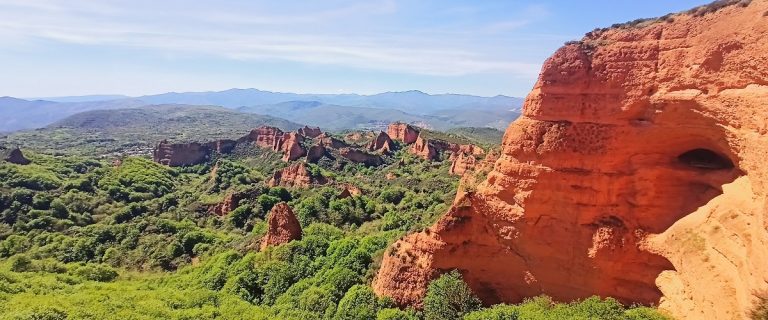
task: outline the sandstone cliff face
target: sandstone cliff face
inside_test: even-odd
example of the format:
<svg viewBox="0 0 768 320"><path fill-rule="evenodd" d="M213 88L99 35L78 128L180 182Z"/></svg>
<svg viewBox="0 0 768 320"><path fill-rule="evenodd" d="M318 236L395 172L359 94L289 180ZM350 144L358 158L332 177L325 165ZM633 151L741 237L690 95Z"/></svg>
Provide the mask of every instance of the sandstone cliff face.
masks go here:
<svg viewBox="0 0 768 320"><path fill-rule="evenodd" d="M367 166L377 166L382 165L383 161L381 157L377 155L373 155L360 150L349 148L342 148L339 150L339 154L346 159L353 162L363 164Z"/></svg>
<svg viewBox="0 0 768 320"><path fill-rule="evenodd" d="M430 142L430 140L426 139L419 135L409 149L409 152L413 154L426 160L432 160L437 159L438 155L438 150Z"/></svg>
<svg viewBox="0 0 768 320"><path fill-rule="evenodd" d="M327 148L334 149L338 149L348 147L348 145L344 142L324 133L317 137L316 138L317 144Z"/></svg>
<svg viewBox="0 0 768 320"><path fill-rule="evenodd" d="M298 133L303 136L311 138L315 138L319 136L323 133L318 127L311 127L305 126L302 128L298 129Z"/></svg>
<svg viewBox="0 0 768 320"><path fill-rule="evenodd" d="M476 159L474 155L462 153L456 153L453 157L451 167L448 173L455 175L463 175L467 172L474 171L476 163Z"/></svg>
<svg viewBox="0 0 768 320"><path fill-rule="evenodd" d="M153 161L164 165L173 166L178 166L193 165L201 163L205 161L209 158L211 151L210 147L198 143L180 144L173 144L163 140L155 148L153 152Z"/></svg>
<svg viewBox="0 0 768 320"><path fill-rule="evenodd" d="M302 230L298 221L291 208L284 202L280 202L273 207L269 214L268 223L268 230L266 235L262 238L261 245L261 250L264 250L271 246L275 246L287 243L293 240L300 240L302 236Z"/></svg>
<svg viewBox="0 0 768 320"><path fill-rule="evenodd" d="M267 184L271 187L279 186L305 188L314 185L323 185L328 183L327 179L322 176L313 176L309 171L305 163L303 162L298 162L274 173L272 177Z"/></svg>
<svg viewBox="0 0 768 320"><path fill-rule="evenodd" d="M312 163L317 163L326 153L326 148L321 145L316 145L311 147L310 147L307 153L307 162Z"/></svg>
<svg viewBox="0 0 768 320"><path fill-rule="evenodd" d="M277 143L283 135L283 131L275 127L263 126L253 130L247 135L239 139L239 142L248 141L252 142L257 146L263 148L271 148L275 149Z"/></svg>
<svg viewBox="0 0 768 320"><path fill-rule="evenodd" d="M403 123L396 122L389 125L387 130L387 134L391 139L400 141L406 144L410 144L416 142L419 135L419 131L417 129L410 125Z"/></svg>
<svg viewBox="0 0 768 320"><path fill-rule="evenodd" d="M394 150L393 144L394 145L392 140L388 134L384 132L380 132L367 146L368 151L375 152L388 153Z"/></svg>
<svg viewBox="0 0 768 320"><path fill-rule="evenodd" d="M306 155L307 151L303 148L301 144L304 140L304 136L295 132L285 133L284 135L275 142L275 151L283 152L284 154L282 160L287 162L296 160Z"/></svg>
<svg viewBox="0 0 768 320"><path fill-rule="evenodd" d="M451 210L427 231L409 235L389 248L373 286L378 294L391 297L401 304L420 304L428 281L446 270L457 268L484 303L514 302L543 293L564 301L596 295L615 297L626 303L656 304L680 319L742 319L753 301L752 293L768 288L768 197L768 170L764 161L768 158L768 40L768 1L753 1L746 8L735 4L702 16L674 15L674 21L597 31L577 43L566 44L544 63L538 82L525 101L524 115L507 128L500 157L486 181L457 201Z"/></svg>
<svg viewBox="0 0 768 320"><path fill-rule="evenodd" d="M240 199L240 195L235 193L230 193L225 196L222 202L210 208L210 212L218 216L224 216L228 214L233 210L236 209L239 204Z"/></svg>

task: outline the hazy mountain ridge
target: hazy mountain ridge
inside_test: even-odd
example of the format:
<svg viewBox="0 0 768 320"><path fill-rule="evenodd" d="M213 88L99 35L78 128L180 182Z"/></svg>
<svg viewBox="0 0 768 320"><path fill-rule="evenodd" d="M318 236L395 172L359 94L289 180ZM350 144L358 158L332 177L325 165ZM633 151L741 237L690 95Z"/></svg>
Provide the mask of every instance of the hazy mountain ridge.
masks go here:
<svg viewBox="0 0 768 320"><path fill-rule="evenodd" d="M523 99L504 96L484 97L455 94L443 94L431 95L419 91L389 92L372 95L344 94L302 94L273 92L254 89L231 89L217 92L204 92L168 93L131 98L114 95L98 95L49 98L53 100L27 100L8 97L0 98L0 109L4 116L0 121L0 132L9 132L43 127L71 115L84 111L135 108L148 105L169 104L194 105L212 105L287 118L294 121L334 129L369 127L371 123L386 122L397 120L426 124L441 129L459 126L489 126L501 128L516 117ZM299 107L315 111L314 116L296 114ZM319 113L324 110L339 116L319 124L318 119L330 119L327 115ZM276 106L290 106L290 110L281 110ZM462 114L454 110L472 110ZM92 100L118 98L114 100ZM456 119L457 115L466 119Z"/></svg>

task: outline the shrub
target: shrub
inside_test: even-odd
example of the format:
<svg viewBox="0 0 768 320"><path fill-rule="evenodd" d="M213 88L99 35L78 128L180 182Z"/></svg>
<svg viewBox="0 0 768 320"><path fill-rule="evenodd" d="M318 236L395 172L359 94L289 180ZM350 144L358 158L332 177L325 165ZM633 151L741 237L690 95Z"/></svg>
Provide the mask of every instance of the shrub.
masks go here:
<svg viewBox="0 0 768 320"><path fill-rule="evenodd" d="M72 271L72 274L81 278L88 280L102 282L109 282L115 279L119 275L113 268L103 264L86 264L75 267Z"/></svg>
<svg viewBox="0 0 768 320"><path fill-rule="evenodd" d="M405 311L394 308L388 308L386 309L382 309L377 313L376 320L418 320L419 318L414 311Z"/></svg>
<svg viewBox="0 0 768 320"><path fill-rule="evenodd" d="M371 287L362 285L356 285L349 289L339 303L336 314L335 319L345 320L368 319L374 319L377 315L378 307L378 300Z"/></svg>
<svg viewBox="0 0 768 320"><path fill-rule="evenodd" d="M515 320L519 319L520 313L516 306L506 305L497 305L490 308L472 312L468 314L464 317L464 320Z"/></svg>
<svg viewBox="0 0 768 320"><path fill-rule="evenodd" d="M424 301L424 315L426 320L456 319L460 319L465 315L480 308L481 303L464 281L458 271L455 270L443 275L429 284Z"/></svg>
<svg viewBox="0 0 768 320"><path fill-rule="evenodd" d="M31 259L27 256L23 254L18 254L10 259L10 270L16 272L23 272L34 271L33 263Z"/></svg>

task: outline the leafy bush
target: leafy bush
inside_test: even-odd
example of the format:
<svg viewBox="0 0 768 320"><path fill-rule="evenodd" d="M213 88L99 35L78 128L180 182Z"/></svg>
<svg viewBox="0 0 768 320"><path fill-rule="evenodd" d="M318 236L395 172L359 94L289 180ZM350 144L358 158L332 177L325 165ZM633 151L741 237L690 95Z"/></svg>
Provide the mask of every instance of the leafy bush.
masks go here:
<svg viewBox="0 0 768 320"><path fill-rule="evenodd" d="M481 304L479 300L463 280L458 271L455 270L441 276L429 284L426 295L424 299L424 315L426 320L453 319L460 319L465 315L480 308Z"/></svg>
<svg viewBox="0 0 768 320"><path fill-rule="evenodd" d="M77 266L70 272L74 275L87 280L102 282L109 282L115 279L118 275L117 271L113 269L113 268L103 264L85 264L83 265Z"/></svg>

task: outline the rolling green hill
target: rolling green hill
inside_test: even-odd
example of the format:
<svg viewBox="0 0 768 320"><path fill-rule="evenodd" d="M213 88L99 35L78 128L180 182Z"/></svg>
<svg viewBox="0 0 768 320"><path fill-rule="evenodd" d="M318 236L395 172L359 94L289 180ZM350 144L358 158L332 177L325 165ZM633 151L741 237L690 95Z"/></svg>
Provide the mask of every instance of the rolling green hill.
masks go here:
<svg viewBox="0 0 768 320"><path fill-rule="evenodd" d="M158 105L131 109L103 110L89 111L73 115L41 129L21 131L10 134L4 139L6 143L46 153L61 154L102 155L120 151L130 154L147 154L158 141L165 139L176 142L205 141L228 138L233 139L240 137L254 128L265 125L275 126L285 130L296 130L300 125L286 120L269 116L242 113L221 107L178 105Z"/></svg>

